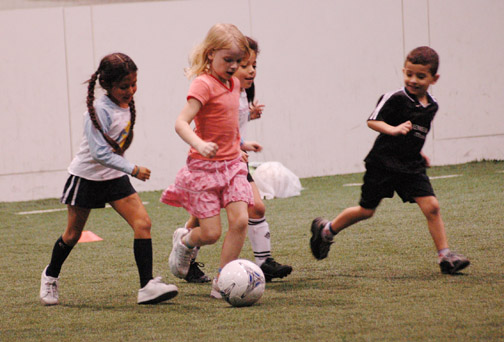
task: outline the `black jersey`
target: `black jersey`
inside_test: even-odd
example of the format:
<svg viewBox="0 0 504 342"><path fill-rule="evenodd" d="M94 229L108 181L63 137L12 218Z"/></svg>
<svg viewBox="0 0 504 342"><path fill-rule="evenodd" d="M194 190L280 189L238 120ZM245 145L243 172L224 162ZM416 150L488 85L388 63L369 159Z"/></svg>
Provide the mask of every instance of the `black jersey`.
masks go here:
<svg viewBox="0 0 504 342"><path fill-rule="evenodd" d="M375 109L367 121L374 120L383 121L390 125L395 126L399 125L409 120L412 124L412 130L406 135L393 136L380 133L365 160L365 163L397 172L408 173L417 173L425 171L425 162L420 153L425 142L426 136L430 129L433 118L438 109L438 105L435 99L429 93L428 96L429 105L425 107L412 95L404 88L397 91L388 93L381 96Z"/></svg>

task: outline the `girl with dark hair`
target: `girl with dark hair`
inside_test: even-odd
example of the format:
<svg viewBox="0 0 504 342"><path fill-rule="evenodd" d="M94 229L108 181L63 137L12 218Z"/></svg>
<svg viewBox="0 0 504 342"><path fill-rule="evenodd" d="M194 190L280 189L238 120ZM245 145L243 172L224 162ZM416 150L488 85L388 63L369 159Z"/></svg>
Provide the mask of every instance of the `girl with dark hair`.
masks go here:
<svg viewBox="0 0 504 342"><path fill-rule="evenodd" d="M40 299L43 305L54 305L59 304L58 284L60 271L65 260L79 240L91 209L104 207L107 202L127 221L134 231L134 239L133 250L140 277L140 287L137 300L138 304L155 304L175 297L178 293L177 287L163 283L160 277L152 278L152 260L151 221L143 204L130 182L128 174L143 181L150 179L150 170L146 167L135 165L125 159L124 153L132 142L136 114L133 96L137 89L137 65L126 55L119 52L105 56L101 61L98 70L93 74L88 82L87 109L85 114L84 133L79 151L68 168L70 175L64 188L60 203L67 204L68 212L68 223L65 231L54 245L50 262L41 275ZM107 94L95 101L94 92L97 80Z"/></svg>

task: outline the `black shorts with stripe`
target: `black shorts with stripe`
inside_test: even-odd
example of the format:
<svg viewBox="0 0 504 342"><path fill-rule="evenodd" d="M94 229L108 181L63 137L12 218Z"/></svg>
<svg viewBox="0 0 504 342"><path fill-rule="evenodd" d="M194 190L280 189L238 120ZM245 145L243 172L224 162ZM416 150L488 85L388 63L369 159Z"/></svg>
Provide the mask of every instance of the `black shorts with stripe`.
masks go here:
<svg viewBox="0 0 504 342"><path fill-rule="evenodd" d="M136 193L136 191L130 183L129 176L125 175L119 178L103 181L94 181L85 179L74 175L70 175L65 185L63 193L60 202L64 204L86 208L104 208L106 203L109 203L126 197L132 194Z"/></svg>
<svg viewBox="0 0 504 342"><path fill-rule="evenodd" d="M361 189L361 198L359 204L362 207L368 209L375 209L383 198L392 198L395 191L399 195L403 202L415 203L415 197L435 196L432 186L428 177L425 172L412 174L395 172L366 164L366 172L364 176L364 182Z"/></svg>

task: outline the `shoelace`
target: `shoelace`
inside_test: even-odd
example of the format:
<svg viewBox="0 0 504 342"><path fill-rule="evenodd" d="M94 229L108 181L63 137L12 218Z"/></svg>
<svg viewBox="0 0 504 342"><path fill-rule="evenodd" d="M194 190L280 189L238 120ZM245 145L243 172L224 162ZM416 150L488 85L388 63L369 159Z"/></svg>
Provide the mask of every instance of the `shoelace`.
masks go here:
<svg viewBox="0 0 504 342"><path fill-rule="evenodd" d="M185 264L190 263L190 262L192 258L192 250L189 250L189 253L187 248L182 249L182 248L178 250L179 252L179 257L178 259L182 261Z"/></svg>
<svg viewBox="0 0 504 342"><path fill-rule="evenodd" d="M198 262L193 262L192 265L194 265L193 270L192 268L194 276L198 277L202 277L200 276L204 275L204 272L200 270L200 266L202 268L205 266L204 263Z"/></svg>
<svg viewBox="0 0 504 342"><path fill-rule="evenodd" d="M162 277L158 276L154 278L153 279L152 281L156 283L161 283L162 281Z"/></svg>
<svg viewBox="0 0 504 342"><path fill-rule="evenodd" d="M57 291L58 285L56 281L49 281L45 283L46 294L47 293L54 297L57 297Z"/></svg>

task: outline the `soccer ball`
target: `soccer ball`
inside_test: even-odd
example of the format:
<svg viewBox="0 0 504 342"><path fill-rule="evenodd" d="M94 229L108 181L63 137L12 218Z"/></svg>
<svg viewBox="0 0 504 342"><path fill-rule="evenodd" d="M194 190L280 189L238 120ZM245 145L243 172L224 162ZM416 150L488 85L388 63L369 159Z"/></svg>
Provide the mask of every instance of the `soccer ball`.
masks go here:
<svg viewBox="0 0 504 342"><path fill-rule="evenodd" d="M263 273L259 266L248 260L242 259L238 259L227 263L221 271L218 281L218 285L222 296L227 302L236 307L251 306L259 300L263 294L265 289L265 278Z"/></svg>

